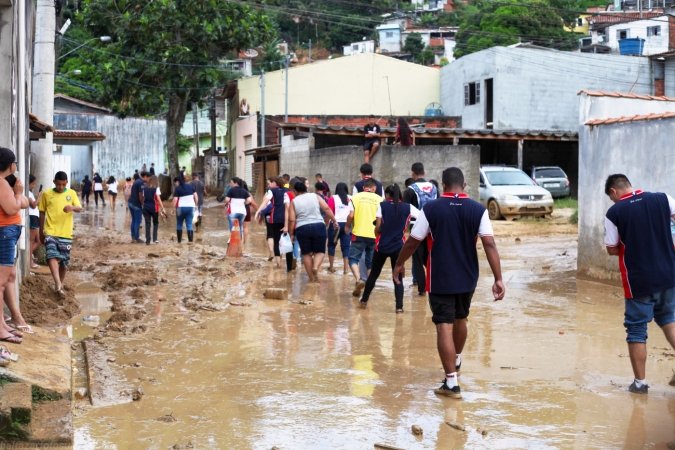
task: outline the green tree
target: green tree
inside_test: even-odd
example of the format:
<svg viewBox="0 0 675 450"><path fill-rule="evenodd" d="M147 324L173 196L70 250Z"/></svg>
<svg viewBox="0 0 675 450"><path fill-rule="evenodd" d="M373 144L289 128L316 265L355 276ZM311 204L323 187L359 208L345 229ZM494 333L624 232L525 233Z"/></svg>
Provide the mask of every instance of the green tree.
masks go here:
<svg viewBox="0 0 675 450"><path fill-rule="evenodd" d="M406 39L403 49L405 52L410 53L414 61L419 61L419 58L425 47L421 34L417 33L410 33Z"/></svg>
<svg viewBox="0 0 675 450"><path fill-rule="evenodd" d="M568 50L576 48L578 35L563 30L563 18L561 14L561 9L553 7L548 0L476 0L463 9L462 20L456 39L457 44L454 55L458 57L494 46L502 46L514 44L523 41L547 47Z"/></svg>
<svg viewBox="0 0 675 450"><path fill-rule="evenodd" d="M102 83L101 100L121 116L166 113L168 158L170 172L173 177L178 173L178 141L180 129L184 121L189 103L202 100L214 87L220 86L232 76L223 60L236 56L239 50L255 46L274 39L274 28L268 18L261 12L240 3L211 0L192 1L178 0L84 0L83 13L79 16L85 28L94 36L111 35L114 41L98 52L105 56L96 68Z"/></svg>

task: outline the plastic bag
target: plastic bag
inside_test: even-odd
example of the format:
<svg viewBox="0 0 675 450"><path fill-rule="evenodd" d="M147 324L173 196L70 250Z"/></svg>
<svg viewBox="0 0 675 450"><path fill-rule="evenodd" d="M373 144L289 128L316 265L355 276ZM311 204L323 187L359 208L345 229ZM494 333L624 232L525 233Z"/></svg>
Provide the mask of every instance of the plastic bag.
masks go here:
<svg viewBox="0 0 675 450"><path fill-rule="evenodd" d="M280 254L284 254L289 253L293 251L293 244L289 234L287 233L283 233L280 238L279 245L279 250Z"/></svg>

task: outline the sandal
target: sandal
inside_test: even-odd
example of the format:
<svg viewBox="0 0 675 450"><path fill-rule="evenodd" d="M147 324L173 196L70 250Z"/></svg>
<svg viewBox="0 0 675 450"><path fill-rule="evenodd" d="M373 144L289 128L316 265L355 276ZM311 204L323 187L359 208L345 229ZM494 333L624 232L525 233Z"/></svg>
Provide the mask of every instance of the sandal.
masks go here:
<svg viewBox="0 0 675 450"><path fill-rule="evenodd" d="M23 337L23 333L15 328L14 328L10 326L8 329L8 332L17 337L21 338Z"/></svg>
<svg viewBox="0 0 675 450"><path fill-rule="evenodd" d="M19 359L19 355L10 351L5 347L4 346L0 346L0 358L8 360L13 362L17 362Z"/></svg>
<svg viewBox="0 0 675 450"><path fill-rule="evenodd" d="M16 325L16 327L15 328L23 333L28 334L35 334L35 332L30 325L26 324L28 325Z"/></svg>
<svg viewBox="0 0 675 450"><path fill-rule="evenodd" d="M0 338L0 341L7 342L15 344L20 344L22 343L22 339L19 337L12 334L9 335L9 336L2 338Z"/></svg>

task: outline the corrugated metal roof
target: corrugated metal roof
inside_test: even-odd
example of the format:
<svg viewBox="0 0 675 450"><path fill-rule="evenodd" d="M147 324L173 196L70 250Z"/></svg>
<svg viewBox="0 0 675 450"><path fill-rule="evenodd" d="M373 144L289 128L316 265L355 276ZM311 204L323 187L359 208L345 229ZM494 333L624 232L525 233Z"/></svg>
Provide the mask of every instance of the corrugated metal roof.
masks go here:
<svg viewBox="0 0 675 450"><path fill-rule="evenodd" d="M615 118L597 119L593 119L586 122L585 125L590 126L605 125L619 123L623 123L641 121L647 121L667 119L675 118L675 112L667 112L663 113L657 113L642 115L623 116Z"/></svg>
<svg viewBox="0 0 675 450"><path fill-rule="evenodd" d="M598 90L582 90L578 92L578 95L583 94L590 96L597 97L611 97L616 98L639 99L643 100L664 101L671 101L675 102L675 98L663 96L655 96L643 94L613 92Z"/></svg>

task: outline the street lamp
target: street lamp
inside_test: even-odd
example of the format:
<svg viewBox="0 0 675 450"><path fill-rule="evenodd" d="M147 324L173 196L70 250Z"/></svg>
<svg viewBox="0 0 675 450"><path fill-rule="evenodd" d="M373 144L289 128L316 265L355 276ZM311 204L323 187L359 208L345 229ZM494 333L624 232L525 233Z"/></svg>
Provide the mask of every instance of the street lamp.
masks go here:
<svg viewBox="0 0 675 450"><path fill-rule="evenodd" d="M102 36L94 38L88 40L76 47L72 49L64 54L59 56L57 59L57 61L74 52L91 42L94 41L98 40L103 43L108 43L112 41L112 38L109 36Z"/></svg>

